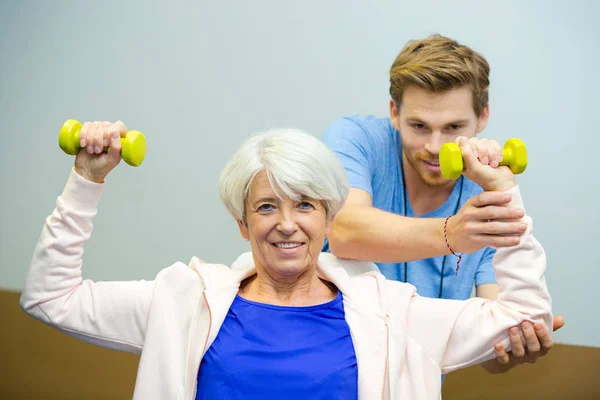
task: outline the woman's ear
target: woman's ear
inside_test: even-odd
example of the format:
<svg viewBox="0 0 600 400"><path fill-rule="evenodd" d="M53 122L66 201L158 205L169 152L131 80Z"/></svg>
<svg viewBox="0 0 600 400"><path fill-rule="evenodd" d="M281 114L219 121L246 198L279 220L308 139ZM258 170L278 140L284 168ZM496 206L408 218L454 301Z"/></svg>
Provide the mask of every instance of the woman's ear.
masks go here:
<svg viewBox="0 0 600 400"><path fill-rule="evenodd" d="M241 220L237 220L238 225L242 238L246 240L249 240L249 234L248 229L245 223Z"/></svg>
<svg viewBox="0 0 600 400"><path fill-rule="evenodd" d="M326 222L325 233L325 237L329 237L332 229L334 219L336 215L337 214L334 214L330 217L328 217L328 221Z"/></svg>

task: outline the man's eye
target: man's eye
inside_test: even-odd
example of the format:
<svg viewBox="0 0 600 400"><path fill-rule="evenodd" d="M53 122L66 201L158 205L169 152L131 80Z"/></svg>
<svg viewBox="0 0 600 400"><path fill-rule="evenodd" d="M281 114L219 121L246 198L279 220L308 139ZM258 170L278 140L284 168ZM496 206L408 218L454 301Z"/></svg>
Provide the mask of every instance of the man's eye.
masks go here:
<svg viewBox="0 0 600 400"><path fill-rule="evenodd" d="M413 127L417 130L421 130L425 129L425 125L423 124L414 124Z"/></svg>
<svg viewBox="0 0 600 400"><path fill-rule="evenodd" d="M453 131L461 129L461 125L458 125L454 124L449 126L450 130L454 130Z"/></svg>

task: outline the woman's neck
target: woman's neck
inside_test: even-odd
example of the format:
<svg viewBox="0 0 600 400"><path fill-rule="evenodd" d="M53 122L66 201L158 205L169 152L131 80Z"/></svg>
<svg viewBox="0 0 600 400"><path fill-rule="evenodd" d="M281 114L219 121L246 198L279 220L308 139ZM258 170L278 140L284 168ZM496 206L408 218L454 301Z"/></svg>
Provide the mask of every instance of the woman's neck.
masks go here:
<svg viewBox="0 0 600 400"><path fill-rule="evenodd" d="M273 277L261 268L257 268L257 273L243 281L240 287L238 294L245 299L261 303L286 306L311 306L325 303L334 299L337 294L337 288L329 282L322 280L317 276L316 271L306 272L302 274L295 279L280 280Z"/></svg>

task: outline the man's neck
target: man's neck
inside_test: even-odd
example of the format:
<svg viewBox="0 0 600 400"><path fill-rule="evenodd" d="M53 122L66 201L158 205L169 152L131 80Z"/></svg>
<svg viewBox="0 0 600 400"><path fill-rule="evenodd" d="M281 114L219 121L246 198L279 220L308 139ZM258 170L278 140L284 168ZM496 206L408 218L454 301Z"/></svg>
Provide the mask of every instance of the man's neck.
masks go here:
<svg viewBox="0 0 600 400"><path fill-rule="evenodd" d="M443 186L431 186L424 182L419 175L406 159L403 153L402 159L404 176L406 186L404 189L407 196L407 200L410 204L413 211L414 216L417 217L435 210L442 206L450 196L457 181L453 181Z"/></svg>

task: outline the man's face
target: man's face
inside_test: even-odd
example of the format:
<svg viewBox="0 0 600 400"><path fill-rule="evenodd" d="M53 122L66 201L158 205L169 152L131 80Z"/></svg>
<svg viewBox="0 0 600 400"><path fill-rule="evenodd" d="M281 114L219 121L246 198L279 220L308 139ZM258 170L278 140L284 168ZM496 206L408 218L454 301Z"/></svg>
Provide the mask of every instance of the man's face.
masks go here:
<svg viewBox="0 0 600 400"><path fill-rule="evenodd" d="M430 186L440 187L447 185L450 181L441 175L439 163L439 154L441 146L447 142L453 142L458 136L473 137L485 128L489 114L489 108L487 104L479 118L475 113L473 108L471 88L467 87L456 88L442 93L435 93L413 86L405 89L399 111L395 101L390 100L390 116L393 126L400 132L404 157L408 163L407 168L413 169L423 182Z"/></svg>

